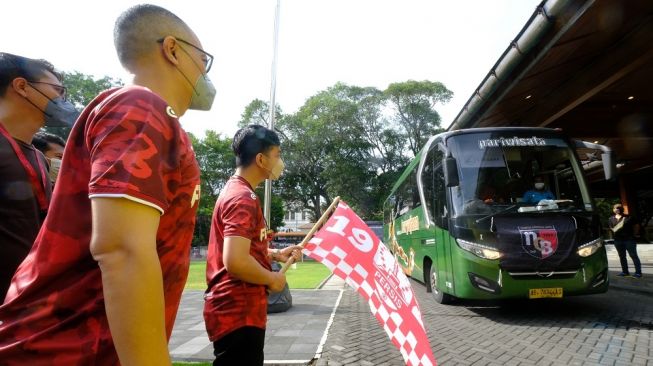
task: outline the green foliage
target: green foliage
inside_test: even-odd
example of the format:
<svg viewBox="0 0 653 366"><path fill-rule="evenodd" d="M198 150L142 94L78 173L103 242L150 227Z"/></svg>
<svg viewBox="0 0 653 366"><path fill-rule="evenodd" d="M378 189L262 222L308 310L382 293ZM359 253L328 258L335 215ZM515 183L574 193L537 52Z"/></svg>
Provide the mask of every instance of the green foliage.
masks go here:
<svg viewBox="0 0 653 366"><path fill-rule="evenodd" d="M284 226L284 221L283 221L285 213L282 200L273 190L271 198L271 211L270 209L271 222L268 228L276 232L278 228ZM255 191L262 205L264 205L265 189L263 184L255 190Z"/></svg>
<svg viewBox="0 0 653 366"><path fill-rule="evenodd" d="M330 273L329 269L321 263L310 260L301 262L297 263L296 269L289 268L286 274L288 284L291 289L315 289ZM206 261L191 262L187 281L184 289L206 290L206 282Z"/></svg>
<svg viewBox="0 0 653 366"><path fill-rule="evenodd" d="M614 204L620 203L620 200L617 198L596 198L595 201L596 206L598 215L603 227L605 228L609 227L608 222L609 217L613 215L612 208Z"/></svg>
<svg viewBox="0 0 653 366"><path fill-rule="evenodd" d="M204 246L208 244L212 213L217 199L227 180L234 174L236 167L234 154L231 148L232 138L209 130L204 138L200 139L193 135L189 134L201 172L201 195L192 246ZM282 201L278 196L273 195L271 205L271 223L270 228L274 230L283 225L284 210ZM258 188L256 192L263 203L263 188Z"/></svg>
<svg viewBox="0 0 653 366"><path fill-rule="evenodd" d="M209 130L203 139L199 139L193 135L189 134L198 163L200 167L201 193L192 246L207 246L208 242L211 224L211 218L214 206L220 191L235 169L235 159L231 150L231 139L223 136L213 131Z"/></svg>
<svg viewBox="0 0 653 366"><path fill-rule="evenodd" d="M88 75L75 71L71 72L64 72L64 84L67 88L68 94L68 100L75 104L77 108L82 109L87 105L101 92L108 89L124 85L120 79L113 78L106 76L97 79L90 75Z"/></svg>
<svg viewBox="0 0 653 366"><path fill-rule="evenodd" d="M255 99L245 107L245 111L241 114L241 119L238 123L238 127L241 128L253 124L267 126L269 125L269 103L266 102L259 99ZM282 114L280 106L277 105L275 111L275 121L277 121L281 118Z"/></svg>
<svg viewBox="0 0 653 366"><path fill-rule="evenodd" d="M409 81L391 84L385 92L372 87L358 87L339 83L310 97L296 113L288 115L279 115L277 128L282 136L282 149L287 172L282 179L280 193L286 203L310 210L315 220L335 196L339 196L351 205L364 219L377 220L382 217L382 205L389 191L401 172L430 136L440 131L440 117L435 109L436 103L447 103L453 94L440 82L420 81ZM266 109L268 104L255 100L248 107L243 115L252 116L257 114L251 111Z"/></svg>
<svg viewBox="0 0 653 366"><path fill-rule="evenodd" d="M405 82L390 84L384 93L388 98L396 112L396 120L402 126L410 148L414 156L416 155L429 137L441 131L440 128L441 119L435 108L436 104L449 102L453 96L453 92L449 91L441 82L421 81L416 81L410 80Z"/></svg>
<svg viewBox="0 0 653 366"><path fill-rule="evenodd" d="M234 174L236 166L231 144L232 139L210 130L208 130L204 138L200 139L189 133L201 172L201 194L199 210L199 215L211 215L216 200L226 181Z"/></svg>

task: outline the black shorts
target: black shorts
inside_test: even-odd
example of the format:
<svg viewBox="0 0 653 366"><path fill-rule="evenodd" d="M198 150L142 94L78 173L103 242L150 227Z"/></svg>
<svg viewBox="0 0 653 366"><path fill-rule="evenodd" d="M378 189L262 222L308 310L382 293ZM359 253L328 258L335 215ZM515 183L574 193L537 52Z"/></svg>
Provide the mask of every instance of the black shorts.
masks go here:
<svg viewBox="0 0 653 366"><path fill-rule="evenodd" d="M264 362L264 352L265 329L248 326L234 330L213 343L214 347L214 354L216 358L213 363L213 366L228 366L232 365L255 366L261 366Z"/></svg>

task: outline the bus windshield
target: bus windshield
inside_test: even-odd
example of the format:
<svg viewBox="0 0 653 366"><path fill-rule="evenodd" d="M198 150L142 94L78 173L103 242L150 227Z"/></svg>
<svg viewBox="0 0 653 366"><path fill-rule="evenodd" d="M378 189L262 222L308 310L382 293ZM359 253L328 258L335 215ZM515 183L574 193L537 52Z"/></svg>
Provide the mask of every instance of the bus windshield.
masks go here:
<svg viewBox="0 0 653 366"><path fill-rule="evenodd" d="M520 213L539 211L592 211L591 200L582 175L582 168L566 140L553 136L538 136L537 132L513 131L509 135L499 132L485 132L452 136L446 142L457 161L460 184L450 190L455 215L493 215L501 212Z"/></svg>

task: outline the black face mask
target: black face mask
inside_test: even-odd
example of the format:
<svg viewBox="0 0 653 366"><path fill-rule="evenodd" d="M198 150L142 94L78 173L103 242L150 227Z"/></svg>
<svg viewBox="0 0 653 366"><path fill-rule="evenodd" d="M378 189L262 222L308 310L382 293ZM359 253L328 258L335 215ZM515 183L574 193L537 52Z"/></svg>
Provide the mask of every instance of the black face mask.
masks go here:
<svg viewBox="0 0 653 366"><path fill-rule="evenodd" d="M54 127L72 127L80 114L72 103L59 96L53 99L48 96L37 88L32 85L32 87L49 100L45 110L44 111L28 99L27 99L31 104L44 113L45 117L45 126Z"/></svg>

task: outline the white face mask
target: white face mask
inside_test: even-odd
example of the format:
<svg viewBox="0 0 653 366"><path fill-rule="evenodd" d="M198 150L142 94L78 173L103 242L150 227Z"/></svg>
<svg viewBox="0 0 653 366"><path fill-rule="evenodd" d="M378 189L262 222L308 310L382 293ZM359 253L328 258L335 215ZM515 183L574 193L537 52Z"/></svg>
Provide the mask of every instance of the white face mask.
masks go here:
<svg viewBox="0 0 653 366"><path fill-rule="evenodd" d="M53 184L56 180L61 166L62 160L57 158L50 158L50 162L49 177Z"/></svg>
<svg viewBox="0 0 653 366"><path fill-rule="evenodd" d="M534 183L536 184L534 185L536 189L540 190L544 188L545 184L540 182L536 182L538 183Z"/></svg>
<svg viewBox="0 0 653 366"><path fill-rule="evenodd" d="M281 158L279 158L274 166L271 170L270 175L270 179L274 180L278 180L281 176L283 173L285 166L285 164Z"/></svg>
<svg viewBox="0 0 653 366"><path fill-rule="evenodd" d="M281 176L283 173L285 166L285 164L281 158L279 158L271 169L266 169L269 173L269 179L274 180L278 180Z"/></svg>

